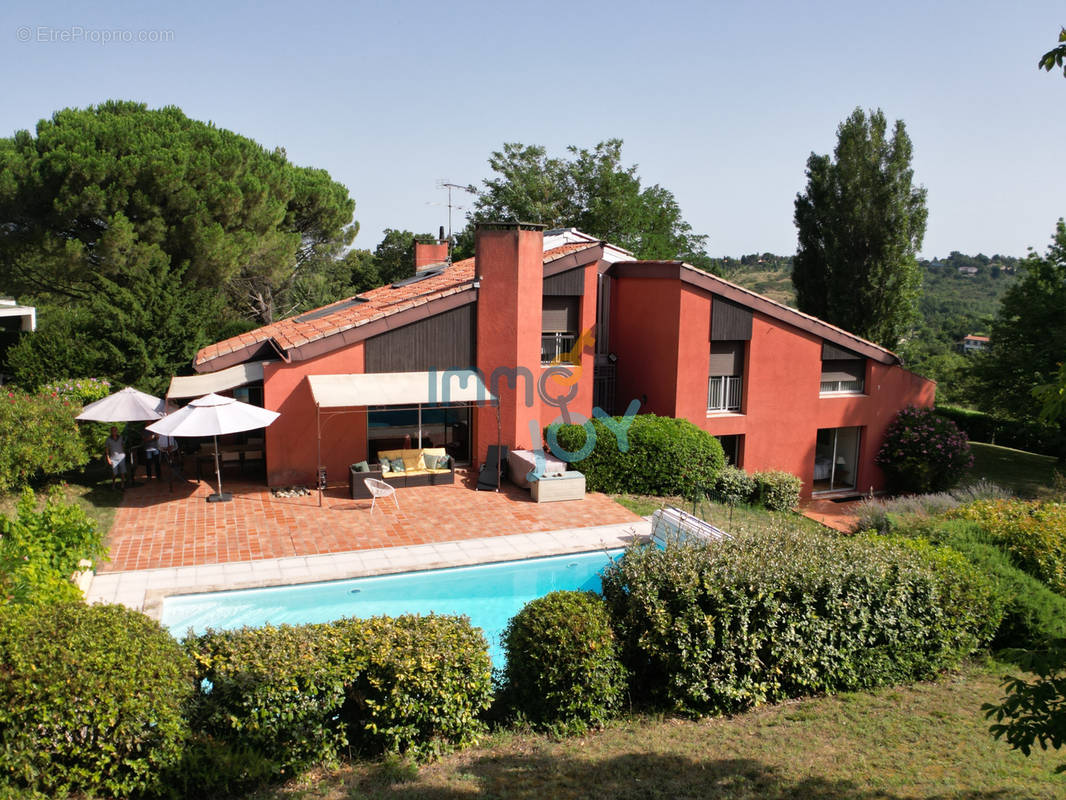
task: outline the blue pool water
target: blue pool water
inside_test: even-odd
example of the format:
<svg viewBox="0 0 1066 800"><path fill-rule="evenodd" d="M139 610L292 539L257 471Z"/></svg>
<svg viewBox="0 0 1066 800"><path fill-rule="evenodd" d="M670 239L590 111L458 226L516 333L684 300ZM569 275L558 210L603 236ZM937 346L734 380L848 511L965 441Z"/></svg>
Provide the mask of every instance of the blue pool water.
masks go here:
<svg viewBox="0 0 1066 800"><path fill-rule="evenodd" d="M324 622L346 617L396 616L407 613L463 614L486 633L494 666L502 666L504 660L499 638L509 620L529 601L557 590L581 590L602 591L600 575L611 559L623 553L622 549L498 563L309 584L175 596L164 599L161 621L175 637L183 637L190 628L200 634L208 628L227 629L249 626Z"/></svg>

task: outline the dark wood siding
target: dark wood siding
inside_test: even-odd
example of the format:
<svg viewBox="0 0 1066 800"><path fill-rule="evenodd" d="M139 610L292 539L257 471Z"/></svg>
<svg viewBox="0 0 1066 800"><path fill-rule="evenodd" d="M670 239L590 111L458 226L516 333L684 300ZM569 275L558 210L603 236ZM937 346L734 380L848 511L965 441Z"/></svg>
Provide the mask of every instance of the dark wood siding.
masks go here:
<svg viewBox="0 0 1066 800"><path fill-rule="evenodd" d="M552 296L543 298L542 315L542 333L578 333L580 298L576 297Z"/></svg>
<svg viewBox="0 0 1066 800"><path fill-rule="evenodd" d="M365 369L367 373L420 371L452 369L471 369L476 367L476 304L472 303L367 339L365 346Z"/></svg>
<svg viewBox="0 0 1066 800"><path fill-rule="evenodd" d="M752 310L714 295L712 305L711 328L711 341L750 341L752 334Z"/></svg>
<svg viewBox="0 0 1066 800"><path fill-rule="evenodd" d="M863 356L827 341L823 341L822 356L822 361L852 360L862 360Z"/></svg>
<svg viewBox="0 0 1066 800"><path fill-rule="evenodd" d="M543 296L583 296L585 283L584 268L576 268L545 278L543 282Z"/></svg>

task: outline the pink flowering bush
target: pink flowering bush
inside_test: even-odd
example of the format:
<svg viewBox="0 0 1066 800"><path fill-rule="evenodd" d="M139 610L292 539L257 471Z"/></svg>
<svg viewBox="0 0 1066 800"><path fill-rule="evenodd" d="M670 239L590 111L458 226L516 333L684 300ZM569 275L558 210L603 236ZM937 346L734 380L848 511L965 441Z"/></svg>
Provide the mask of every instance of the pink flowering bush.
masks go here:
<svg viewBox="0 0 1066 800"><path fill-rule="evenodd" d="M952 488L973 464L973 458L967 436L950 420L939 416L931 409L908 406L899 413L887 430L883 444L875 460L885 472L893 492L918 494L942 491Z"/></svg>
<svg viewBox="0 0 1066 800"><path fill-rule="evenodd" d="M78 378L58 381L41 386L39 393L63 398L78 406L83 406L105 397L111 393L111 385L108 380L95 378Z"/></svg>

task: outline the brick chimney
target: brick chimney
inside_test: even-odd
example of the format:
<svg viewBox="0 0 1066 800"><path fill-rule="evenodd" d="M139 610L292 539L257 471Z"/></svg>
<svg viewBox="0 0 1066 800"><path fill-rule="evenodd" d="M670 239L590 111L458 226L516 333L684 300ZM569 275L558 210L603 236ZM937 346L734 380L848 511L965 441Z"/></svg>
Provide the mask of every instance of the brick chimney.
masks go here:
<svg viewBox="0 0 1066 800"><path fill-rule="evenodd" d="M448 262L449 252L448 242L427 243L415 242L414 250L415 268L416 272Z"/></svg>
<svg viewBox="0 0 1066 800"><path fill-rule="evenodd" d="M500 442L512 449L527 449L541 445L539 434L532 440L530 421L540 430L541 404L535 385L540 373L543 272L543 226L517 223L482 223L476 229L475 274L479 282L477 325L477 363L489 389L500 398ZM489 444L496 442L495 408L479 409L478 462L483 461ZM507 379L492 379L498 369L508 376L518 373L513 388Z"/></svg>

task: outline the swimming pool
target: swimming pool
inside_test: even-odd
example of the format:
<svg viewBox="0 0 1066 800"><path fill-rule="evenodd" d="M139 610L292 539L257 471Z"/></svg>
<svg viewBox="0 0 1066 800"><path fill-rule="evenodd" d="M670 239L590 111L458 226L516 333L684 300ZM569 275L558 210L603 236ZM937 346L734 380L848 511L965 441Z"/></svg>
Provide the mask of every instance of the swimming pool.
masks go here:
<svg viewBox="0 0 1066 800"><path fill-rule="evenodd" d="M609 562L624 551L618 549L464 567L459 567L318 583L165 597L160 620L176 638L183 637L190 628L200 634L208 628L229 629L247 626L325 622L345 617L395 616L408 613L464 614L486 633L494 665L502 666L504 660L499 638L509 620L529 601L557 590L602 590L600 575Z"/></svg>

